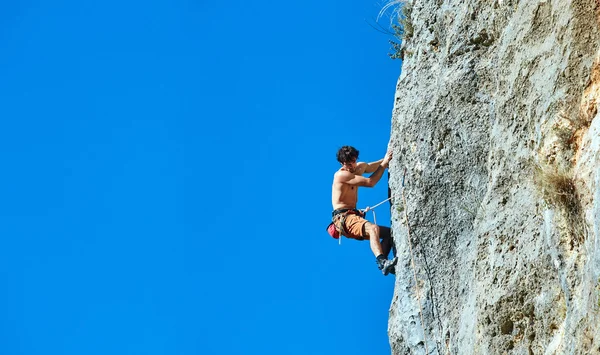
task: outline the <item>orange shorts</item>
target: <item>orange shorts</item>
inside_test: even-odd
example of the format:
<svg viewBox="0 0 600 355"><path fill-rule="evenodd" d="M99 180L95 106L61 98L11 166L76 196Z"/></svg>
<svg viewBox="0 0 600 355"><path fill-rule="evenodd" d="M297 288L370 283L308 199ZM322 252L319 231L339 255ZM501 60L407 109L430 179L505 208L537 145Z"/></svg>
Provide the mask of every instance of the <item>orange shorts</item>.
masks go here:
<svg viewBox="0 0 600 355"><path fill-rule="evenodd" d="M336 215L335 220L336 226L342 235L352 239L363 240L368 240L369 238L365 230L365 227L368 222L367 220L358 215L350 213L347 213L344 222L344 226L341 225L343 218L342 219L343 214Z"/></svg>

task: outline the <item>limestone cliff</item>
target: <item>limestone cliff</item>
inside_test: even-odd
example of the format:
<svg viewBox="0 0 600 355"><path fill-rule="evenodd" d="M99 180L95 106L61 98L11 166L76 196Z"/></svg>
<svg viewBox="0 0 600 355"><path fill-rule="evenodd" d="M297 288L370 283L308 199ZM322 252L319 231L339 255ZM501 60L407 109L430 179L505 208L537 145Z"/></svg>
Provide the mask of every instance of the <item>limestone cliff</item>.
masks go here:
<svg viewBox="0 0 600 355"><path fill-rule="evenodd" d="M390 184L393 195L392 222L399 260L389 322L389 332L392 354L461 354L600 354L600 114L600 0L409 0L402 53L404 63L397 87L392 124L394 159L390 167ZM406 169L406 216L402 196L402 178Z"/></svg>

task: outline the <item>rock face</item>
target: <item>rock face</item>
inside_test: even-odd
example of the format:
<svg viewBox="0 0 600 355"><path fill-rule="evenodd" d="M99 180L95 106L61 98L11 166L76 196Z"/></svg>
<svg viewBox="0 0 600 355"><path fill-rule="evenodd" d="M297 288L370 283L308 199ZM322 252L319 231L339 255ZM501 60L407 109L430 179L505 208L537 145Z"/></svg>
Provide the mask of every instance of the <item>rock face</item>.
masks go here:
<svg viewBox="0 0 600 355"><path fill-rule="evenodd" d="M397 88L392 125L393 162L390 167L390 185L393 196L392 223L399 260L388 328L392 354L600 354L600 113L600 0L409 0L403 47L403 65Z"/></svg>

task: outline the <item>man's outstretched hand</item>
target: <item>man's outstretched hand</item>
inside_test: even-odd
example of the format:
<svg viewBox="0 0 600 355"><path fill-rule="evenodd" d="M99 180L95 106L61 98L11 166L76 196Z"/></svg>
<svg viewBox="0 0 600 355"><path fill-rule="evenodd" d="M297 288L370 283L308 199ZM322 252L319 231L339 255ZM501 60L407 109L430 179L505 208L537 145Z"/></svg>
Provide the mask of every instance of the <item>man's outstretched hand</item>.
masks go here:
<svg viewBox="0 0 600 355"><path fill-rule="evenodd" d="M392 157L393 153L391 147L386 153L386 154L382 161L381 165L383 168L387 168Z"/></svg>

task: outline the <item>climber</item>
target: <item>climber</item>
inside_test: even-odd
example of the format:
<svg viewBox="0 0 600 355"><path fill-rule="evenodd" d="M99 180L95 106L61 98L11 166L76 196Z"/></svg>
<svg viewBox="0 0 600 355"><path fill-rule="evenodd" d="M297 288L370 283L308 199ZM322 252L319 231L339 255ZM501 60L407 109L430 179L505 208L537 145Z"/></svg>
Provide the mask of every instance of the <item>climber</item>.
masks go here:
<svg viewBox="0 0 600 355"><path fill-rule="evenodd" d="M374 187L382 176L384 171L387 168L393 152L389 148L384 158L371 163L357 162L359 151L350 146L343 146L337 153L337 159L342 166L334 175L332 190L332 203L333 207L332 222L338 233L349 238L359 240L369 239L371 249L375 256L378 267L384 275L395 272L394 268L397 261L396 256L391 260L387 259L393 244L390 228L376 225L367 221L364 212L356 209L358 194L358 187ZM362 177L363 173L373 173L368 177Z"/></svg>

